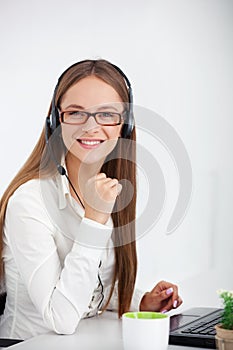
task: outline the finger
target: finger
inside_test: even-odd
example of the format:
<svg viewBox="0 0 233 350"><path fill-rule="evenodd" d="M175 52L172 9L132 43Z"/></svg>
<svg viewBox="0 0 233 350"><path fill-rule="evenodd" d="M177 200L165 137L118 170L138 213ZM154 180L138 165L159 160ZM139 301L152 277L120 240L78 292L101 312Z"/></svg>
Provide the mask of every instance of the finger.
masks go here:
<svg viewBox="0 0 233 350"><path fill-rule="evenodd" d="M163 304L163 305L160 310L160 312L167 312L173 309L173 305L171 299L169 299L169 301L167 303Z"/></svg>
<svg viewBox="0 0 233 350"><path fill-rule="evenodd" d="M96 182L96 184L98 184L99 189L111 189L118 185L118 181L117 179L105 178L101 178L103 179L98 179Z"/></svg>
<svg viewBox="0 0 233 350"><path fill-rule="evenodd" d="M171 287L173 287L173 284L169 282L164 281L160 281L152 290L152 293L155 293L153 292L159 293L168 289Z"/></svg>
<svg viewBox="0 0 233 350"><path fill-rule="evenodd" d="M103 177L101 178L97 178L95 182L97 183L95 184L101 185L108 184L112 179L111 178Z"/></svg>
<svg viewBox="0 0 233 350"><path fill-rule="evenodd" d="M183 301L179 296L177 299L177 305L176 303L174 307L174 301L173 303L172 299L168 300L166 304L163 304L163 306L160 310L160 312L167 312L180 306L183 302Z"/></svg>
<svg viewBox="0 0 233 350"><path fill-rule="evenodd" d="M106 174L104 173L98 173L98 174L92 177L87 180L88 185L90 185L94 183L99 180L106 178Z"/></svg>
<svg viewBox="0 0 233 350"><path fill-rule="evenodd" d="M183 302L183 300L179 297L181 296L176 296L178 297L172 298L171 303L171 308L175 309L180 306Z"/></svg>
<svg viewBox="0 0 233 350"><path fill-rule="evenodd" d="M169 287L169 288L163 291L158 294L157 293L157 298L161 301L163 301L170 298L170 300L173 295L174 291L173 287Z"/></svg>
<svg viewBox="0 0 233 350"><path fill-rule="evenodd" d="M163 288L169 286L169 287L161 292L160 295L161 300L165 300L171 297L173 307L176 308L178 305L178 299L179 297L178 293L178 289L177 285L169 283L170 282L161 281L158 285L159 288Z"/></svg>
<svg viewBox="0 0 233 350"><path fill-rule="evenodd" d="M107 177L105 173L100 173L96 175L95 178L96 180L103 179Z"/></svg>
<svg viewBox="0 0 233 350"><path fill-rule="evenodd" d="M121 192L122 190L122 186L119 182L117 185L117 194L118 196Z"/></svg>
<svg viewBox="0 0 233 350"><path fill-rule="evenodd" d="M176 308L181 305L182 301L178 294L178 288L176 285L170 284L173 287L170 287L159 294L158 297L163 303L163 305L161 309L161 312L168 311L172 309Z"/></svg>
<svg viewBox="0 0 233 350"><path fill-rule="evenodd" d="M115 179L111 179L111 181L109 185L112 187L117 186L119 182L118 180L114 178Z"/></svg>
<svg viewBox="0 0 233 350"><path fill-rule="evenodd" d="M175 285L173 285L173 289L172 302L173 308L179 307L178 306L179 297L178 292L178 287Z"/></svg>

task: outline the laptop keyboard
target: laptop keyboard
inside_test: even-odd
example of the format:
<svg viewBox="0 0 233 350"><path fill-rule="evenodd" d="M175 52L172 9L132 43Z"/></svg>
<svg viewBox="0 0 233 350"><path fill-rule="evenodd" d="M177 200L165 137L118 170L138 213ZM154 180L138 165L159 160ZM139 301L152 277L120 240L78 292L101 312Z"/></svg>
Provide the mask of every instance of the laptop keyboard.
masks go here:
<svg viewBox="0 0 233 350"><path fill-rule="evenodd" d="M213 327L221 322L221 314L217 316L215 315L214 319L212 315L212 317L205 318L205 320L192 323L192 325L190 328L189 326L181 331L181 333L190 334L213 335L213 337L216 333L215 328Z"/></svg>

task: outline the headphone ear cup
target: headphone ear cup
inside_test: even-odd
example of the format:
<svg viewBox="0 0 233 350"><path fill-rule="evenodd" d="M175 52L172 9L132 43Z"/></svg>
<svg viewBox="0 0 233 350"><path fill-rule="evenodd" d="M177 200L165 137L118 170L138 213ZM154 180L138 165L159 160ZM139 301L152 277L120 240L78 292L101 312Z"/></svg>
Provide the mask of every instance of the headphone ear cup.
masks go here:
<svg viewBox="0 0 233 350"><path fill-rule="evenodd" d="M130 83L128 79L124 74L122 71L122 74L124 77L127 83L128 87L129 101L129 105L128 103L129 109L126 118L126 123L123 125L122 130L122 137L125 138L130 138L132 132L134 127L135 122L134 118L133 107L133 96L131 87Z"/></svg>
<svg viewBox="0 0 233 350"><path fill-rule="evenodd" d="M134 127L134 117L132 107L130 104L129 108L130 108L126 116L126 122L123 124L121 134L123 138L128 138L130 137Z"/></svg>
<svg viewBox="0 0 233 350"><path fill-rule="evenodd" d="M50 127L51 129L52 134L55 130L60 124L59 118L59 114L58 110L54 105L52 108L51 115L51 119L50 117L51 123Z"/></svg>
<svg viewBox="0 0 233 350"><path fill-rule="evenodd" d="M121 134L123 138L129 138L131 135L133 129L133 125L129 123L131 122L129 120L128 118L127 123L123 124Z"/></svg>

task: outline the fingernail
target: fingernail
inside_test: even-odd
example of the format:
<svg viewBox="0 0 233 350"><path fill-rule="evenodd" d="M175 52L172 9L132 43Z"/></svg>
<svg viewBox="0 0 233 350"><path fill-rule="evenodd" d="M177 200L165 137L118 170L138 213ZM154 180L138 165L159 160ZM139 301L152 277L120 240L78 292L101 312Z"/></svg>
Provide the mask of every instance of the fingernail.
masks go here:
<svg viewBox="0 0 233 350"><path fill-rule="evenodd" d="M161 313L166 313L167 312L166 308L165 310L161 311Z"/></svg>
<svg viewBox="0 0 233 350"><path fill-rule="evenodd" d="M176 308L177 306L177 301L176 299L173 303L173 307Z"/></svg>
<svg viewBox="0 0 233 350"><path fill-rule="evenodd" d="M166 294L169 295L173 292L173 288L172 287L166 290Z"/></svg>

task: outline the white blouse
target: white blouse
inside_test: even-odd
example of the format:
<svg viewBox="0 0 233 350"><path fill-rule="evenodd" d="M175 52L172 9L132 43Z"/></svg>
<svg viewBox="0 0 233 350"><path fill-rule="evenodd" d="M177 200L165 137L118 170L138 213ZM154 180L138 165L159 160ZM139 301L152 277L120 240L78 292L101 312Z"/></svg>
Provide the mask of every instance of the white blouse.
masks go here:
<svg viewBox="0 0 233 350"><path fill-rule="evenodd" d="M92 316L98 313L98 309L103 306L109 294L113 275L114 263L114 251L111 239L112 229L112 223L111 218L105 226L84 217L84 211L78 203L71 197L66 178L58 174L53 178L40 180L40 179L31 180L19 187L9 200L5 218L3 259L5 268L5 283L7 295L7 300L4 312L0 319L0 337L19 338L24 339L53 330L55 332L61 334L72 334L76 329L81 318ZM144 292L135 289L131 305L131 310L138 310ZM117 310L117 287L116 285L108 309Z"/></svg>

